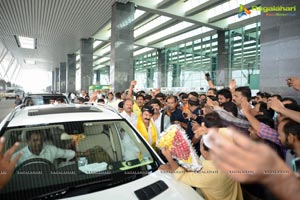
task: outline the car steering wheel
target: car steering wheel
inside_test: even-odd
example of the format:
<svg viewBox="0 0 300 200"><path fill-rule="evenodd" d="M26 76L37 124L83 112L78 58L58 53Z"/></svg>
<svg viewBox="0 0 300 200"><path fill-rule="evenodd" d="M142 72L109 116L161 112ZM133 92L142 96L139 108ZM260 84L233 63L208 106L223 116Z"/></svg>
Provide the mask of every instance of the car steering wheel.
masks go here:
<svg viewBox="0 0 300 200"><path fill-rule="evenodd" d="M31 173L45 171L45 169L50 172L55 170L55 167L53 163L46 159L42 158L31 158L33 159L29 159L23 162L15 168L14 173L14 174L20 172L20 171L24 171L24 173L28 173L29 174Z"/></svg>

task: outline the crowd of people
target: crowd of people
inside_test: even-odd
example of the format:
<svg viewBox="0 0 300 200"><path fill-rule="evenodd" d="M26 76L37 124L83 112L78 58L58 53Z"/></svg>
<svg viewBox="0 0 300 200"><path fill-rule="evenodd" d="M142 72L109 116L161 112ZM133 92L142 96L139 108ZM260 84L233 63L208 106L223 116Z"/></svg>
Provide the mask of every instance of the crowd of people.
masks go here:
<svg viewBox="0 0 300 200"><path fill-rule="evenodd" d="M127 91L113 93L109 91L105 93L98 91L89 96L86 91L82 90L80 96L74 99L74 103L94 102L111 106L127 119L154 148L159 136L172 124L177 124L184 128L186 133L202 162L203 170L218 170L217 174L191 172L179 166L172 158L167 148L160 151L156 149L168 163L159 168L163 171L174 172L174 176L185 183L197 188L204 198L211 199L273 199L277 198L288 199L297 199L300 192L300 181L297 176L296 162L300 155L300 107L295 99L280 96L280 94L272 94L265 92L258 92L254 97L249 87L237 87L234 80L230 81L229 87L217 90L207 74L206 79L210 88L205 95L196 92L182 93L175 95L164 94L158 89L147 94L143 90L134 94L134 89L137 83L133 79ZM6 159L16 147L14 145L1 159L0 164L6 169L17 161L17 157L10 161ZM289 77L287 81L287 87L293 87L296 91L300 91L300 77Z"/></svg>

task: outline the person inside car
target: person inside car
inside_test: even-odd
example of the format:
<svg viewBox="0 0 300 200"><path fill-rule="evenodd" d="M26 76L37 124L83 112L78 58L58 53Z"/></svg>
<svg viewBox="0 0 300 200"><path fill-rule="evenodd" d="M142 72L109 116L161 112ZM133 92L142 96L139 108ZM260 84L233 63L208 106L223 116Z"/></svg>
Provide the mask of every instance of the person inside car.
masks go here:
<svg viewBox="0 0 300 200"><path fill-rule="evenodd" d="M87 153L88 155L88 151L86 152L76 152L72 150L66 149L57 148L56 146L52 145L48 145L44 144L44 134L39 130L34 130L30 131L27 131L26 134L27 146L12 155L12 160L21 152L22 152L22 156L21 157L17 162L17 166L24 162L24 161L35 158L42 158L48 160L52 163L53 163L55 159L61 158L65 158L68 161L72 159L76 156L86 156Z"/></svg>
<svg viewBox="0 0 300 200"><path fill-rule="evenodd" d="M57 98L56 100L57 104L61 104L64 103L63 99L61 98Z"/></svg>

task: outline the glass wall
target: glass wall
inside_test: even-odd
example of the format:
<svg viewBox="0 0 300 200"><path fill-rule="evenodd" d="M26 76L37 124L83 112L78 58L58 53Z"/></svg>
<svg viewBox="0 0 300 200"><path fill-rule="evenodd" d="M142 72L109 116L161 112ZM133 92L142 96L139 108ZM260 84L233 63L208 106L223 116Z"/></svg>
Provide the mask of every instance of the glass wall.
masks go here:
<svg viewBox="0 0 300 200"><path fill-rule="evenodd" d="M154 88L158 87L158 54L155 50L155 52L151 52L135 58L134 61L134 77L136 81L137 79L137 84L136 88L150 88L154 87Z"/></svg>
<svg viewBox="0 0 300 200"><path fill-rule="evenodd" d="M138 82L140 88L156 87L159 85L158 74L163 72L157 70L160 63L165 73L166 84L161 87L181 87L199 90L206 90L208 85L204 75L205 73L210 72L214 82L216 81L218 65L218 35L216 34L210 36L199 38L179 44L165 48L160 55L163 58L159 58L157 52L146 53L135 57L134 67L135 71L135 78ZM225 42L228 58L228 67L229 79L236 79L238 87L248 85L253 89L258 89L260 62L260 23L258 22L244 27L232 30L226 31L225 36Z"/></svg>
<svg viewBox="0 0 300 200"><path fill-rule="evenodd" d="M228 32L229 36L229 48L230 46L229 55L229 63L232 79L235 79L238 85L242 86L247 85L251 87L251 89L258 89L259 87L260 59L260 23L256 23L237 29L231 30Z"/></svg>

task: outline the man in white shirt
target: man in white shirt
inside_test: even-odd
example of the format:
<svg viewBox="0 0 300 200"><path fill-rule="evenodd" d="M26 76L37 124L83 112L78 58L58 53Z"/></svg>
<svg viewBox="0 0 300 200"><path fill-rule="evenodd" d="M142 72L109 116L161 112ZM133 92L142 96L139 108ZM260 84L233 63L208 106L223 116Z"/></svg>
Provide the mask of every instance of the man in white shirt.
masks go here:
<svg viewBox="0 0 300 200"><path fill-rule="evenodd" d="M52 163L53 163L55 159L60 158L64 158L68 161L75 157L76 154L75 151L58 148L52 145L44 145L44 134L37 130L32 130L34 131L29 131L26 133L26 137L28 145L14 154L12 157L12 159L20 153L18 152L22 152L22 156L21 157L17 162L17 166L23 162L30 159L37 158L42 158L48 160Z"/></svg>
<svg viewBox="0 0 300 200"><path fill-rule="evenodd" d="M169 116L161 112L161 102L157 99L151 99L149 102L149 104L153 107L154 111L152 118L155 124L157 130L159 134L165 130L171 125L170 118Z"/></svg>
<svg viewBox="0 0 300 200"><path fill-rule="evenodd" d="M122 102L124 102L123 108L124 108L123 112L121 113L123 117L124 117L134 125L135 125L137 121L137 117L132 111L133 104L133 100L131 99L126 99Z"/></svg>
<svg viewBox="0 0 300 200"><path fill-rule="evenodd" d="M115 93L115 99L112 103L111 106L113 106L117 111L118 107L118 104L122 101L121 97L121 93L120 92L116 92L118 93Z"/></svg>
<svg viewBox="0 0 300 200"><path fill-rule="evenodd" d="M107 99L106 104L112 106L114 105L114 94L111 92L109 92L107 96Z"/></svg>

